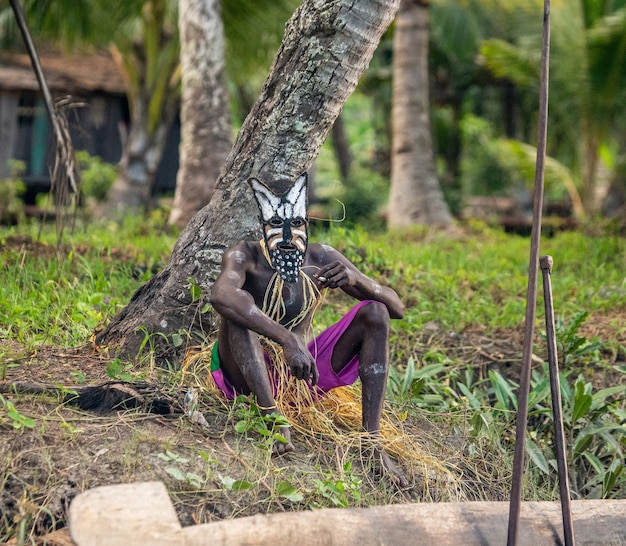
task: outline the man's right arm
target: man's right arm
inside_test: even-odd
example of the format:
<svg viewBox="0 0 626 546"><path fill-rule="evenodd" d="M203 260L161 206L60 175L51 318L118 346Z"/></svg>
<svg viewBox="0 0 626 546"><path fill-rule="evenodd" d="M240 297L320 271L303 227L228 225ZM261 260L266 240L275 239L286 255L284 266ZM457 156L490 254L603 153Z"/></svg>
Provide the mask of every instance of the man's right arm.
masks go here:
<svg viewBox="0 0 626 546"><path fill-rule="evenodd" d="M218 313L225 319L242 327L252 330L281 344L288 342L290 332L281 325L271 319L260 310L251 294L243 288L248 268L254 263L254 259L246 243L242 242L226 250L222 258L221 271L212 288L210 302Z"/></svg>
<svg viewBox="0 0 626 546"><path fill-rule="evenodd" d="M226 250L222 258L221 271L212 288L210 300L214 308L225 320L273 340L282 346L293 373L298 379L308 379L312 373L316 382L317 370L312 369L314 363L303 339L263 313L256 304L252 295L243 288L246 278L246 273L250 267L254 266L255 261L247 243L242 242Z"/></svg>

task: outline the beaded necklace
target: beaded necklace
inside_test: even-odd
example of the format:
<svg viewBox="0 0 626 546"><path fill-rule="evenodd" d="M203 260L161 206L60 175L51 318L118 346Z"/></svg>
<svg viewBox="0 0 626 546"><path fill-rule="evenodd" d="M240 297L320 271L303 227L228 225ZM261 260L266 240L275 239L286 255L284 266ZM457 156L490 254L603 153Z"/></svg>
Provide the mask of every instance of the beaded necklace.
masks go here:
<svg viewBox="0 0 626 546"><path fill-rule="evenodd" d="M274 272L267 286L264 296L262 309L263 313L275 321L280 323L286 314L286 310L283 295L284 280L280 276L278 272ZM284 325L287 329L292 330L302 322L311 311L317 306L321 294L314 281L300 270L298 275L302 278L303 294L303 305L300 313ZM260 245L265 258L270 265L272 264L265 241L262 238Z"/></svg>

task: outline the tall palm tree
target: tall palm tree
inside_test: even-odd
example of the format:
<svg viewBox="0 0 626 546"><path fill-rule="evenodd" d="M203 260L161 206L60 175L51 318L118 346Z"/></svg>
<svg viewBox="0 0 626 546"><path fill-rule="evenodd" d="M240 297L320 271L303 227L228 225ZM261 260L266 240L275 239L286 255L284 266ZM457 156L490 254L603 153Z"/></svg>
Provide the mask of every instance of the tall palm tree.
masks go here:
<svg viewBox="0 0 626 546"><path fill-rule="evenodd" d="M393 73L392 137L391 186L388 211L388 227L393 228L417 224L429 226L448 227L452 221L452 216L441 191L435 168L430 119L428 54L429 26L428 16L429 2L421 0L402 0L396 18L394 32Z"/></svg>
<svg viewBox="0 0 626 546"><path fill-rule="evenodd" d="M130 110L130 122L120 162L119 175L107 197L107 210L136 210L149 207L157 169L165 145L167 134L179 110L180 100L179 44L177 18L177 0L122 0L128 9L132 6L134 10L125 13L128 17L113 34L109 47L124 79Z"/></svg>
<svg viewBox="0 0 626 546"><path fill-rule="evenodd" d="M196 212L210 201L222 166L231 148L231 117L226 78L224 33L219 0L180 0L179 11L179 29L181 40L181 59L182 81L180 162L173 205L170 215L169 222L183 228Z"/></svg>

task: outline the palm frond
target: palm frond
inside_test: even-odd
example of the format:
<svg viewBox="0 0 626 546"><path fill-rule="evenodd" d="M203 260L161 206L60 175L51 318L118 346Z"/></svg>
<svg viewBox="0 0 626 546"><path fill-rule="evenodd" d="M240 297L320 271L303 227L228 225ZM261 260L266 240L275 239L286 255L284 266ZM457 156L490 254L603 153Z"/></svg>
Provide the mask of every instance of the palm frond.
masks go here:
<svg viewBox="0 0 626 546"><path fill-rule="evenodd" d="M535 176L537 151L536 147L515 140L499 139L500 151L500 160L508 167L513 169L520 174L529 188L533 188ZM584 218L584 210L579 192L572 173L567 167L556 159L548 156L545 161L545 182L547 190L553 190L560 187L564 188L571 202L574 213L577 218Z"/></svg>
<svg viewBox="0 0 626 546"><path fill-rule="evenodd" d="M222 16L226 41L227 66L231 79L238 85L245 85L255 80L255 86L260 87L267 74L272 61L281 42L286 21L289 19L300 2L296 0L240 0L236 2L222 1Z"/></svg>
<svg viewBox="0 0 626 546"><path fill-rule="evenodd" d="M500 39L491 39L483 42L480 51L486 67L497 77L509 80L522 87L529 87L536 86L539 81L539 75L540 57L537 51L524 49Z"/></svg>

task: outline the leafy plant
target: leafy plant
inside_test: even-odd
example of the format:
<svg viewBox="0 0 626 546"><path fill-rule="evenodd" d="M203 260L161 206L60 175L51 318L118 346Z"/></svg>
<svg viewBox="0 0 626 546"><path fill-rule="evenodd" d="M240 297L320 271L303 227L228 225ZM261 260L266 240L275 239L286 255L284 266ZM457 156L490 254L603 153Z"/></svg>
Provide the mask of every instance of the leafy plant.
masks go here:
<svg viewBox="0 0 626 546"><path fill-rule="evenodd" d="M129 373L132 368L132 364L130 363L125 364L118 358L116 358L107 364L106 369L107 376L112 379L117 380L128 381L132 381L133 377L131 373Z"/></svg>
<svg viewBox="0 0 626 546"><path fill-rule="evenodd" d="M177 480L185 483L197 489L201 489L203 487L204 483L203 479L198 475L194 473L190 472L185 473L179 469L175 467L169 467L165 469L166 472Z"/></svg>
<svg viewBox="0 0 626 546"><path fill-rule="evenodd" d="M19 367L20 364L9 357L9 353L2 350L0 350L0 380L2 381L6 380L7 373L10 369Z"/></svg>
<svg viewBox="0 0 626 546"><path fill-rule="evenodd" d="M192 472L183 472L180 468L173 466L165 467L165 472L177 480L187 484L196 489L200 489L203 487L206 480L201 477L197 474ZM159 453L158 457L163 460L170 463L176 463L182 465L189 463L189 459L180 456L169 450L167 450L163 453Z"/></svg>
<svg viewBox="0 0 626 546"><path fill-rule="evenodd" d="M93 156L84 150L78 150L76 155L81 171L81 187L82 191L85 196L92 197L99 201L104 201L118 174L118 170L116 166L105 162L98 156Z"/></svg>
<svg viewBox="0 0 626 546"><path fill-rule="evenodd" d="M618 385L601 389L594 392L592 384L579 375L572 387L568 386L568 373L560 373L563 425L566 437L568 466L572 491L578 496L586 498L607 498L621 493L626 485L626 477L623 473L624 450L626 427L626 385ZM554 425L550 393L550 383L547 365L540 370L533 371L529 396L528 430L525 448L528 456L543 477L536 476L537 480L548 478L555 482L557 465L554 449ZM474 438L502 427L502 417L506 417L506 412L497 417L497 412L506 411L511 422L517 405L516 387L500 375L489 372L489 384L475 385L471 389L460 383L460 390L475 412L471 420Z"/></svg>
<svg viewBox="0 0 626 546"><path fill-rule="evenodd" d="M233 477L219 475L220 481L224 488L230 491L241 491L249 489L253 487L253 484L245 480L238 479L238 480L231 478Z"/></svg>
<svg viewBox="0 0 626 546"><path fill-rule="evenodd" d="M13 428L17 429L28 428L34 428L36 423L34 419L23 415L16 409L13 403L9 400L0 395L0 404L2 404L2 408L6 413L6 415L11 421Z"/></svg>
<svg viewBox="0 0 626 546"><path fill-rule="evenodd" d="M10 160L9 164L10 174L7 178L0 179L0 222L16 223L22 218L24 210L24 204L21 198L22 194L27 190L24 182L19 178L25 169L25 165L22 161Z"/></svg>
<svg viewBox="0 0 626 546"><path fill-rule="evenodd" d="M558 316L555 321L555 330L557 342L557 346L562 355L560 359L564 364L565 368L574 363L586 363L591 360L598 360L598 352L602 349L603 345L600 341L590 341L586 338L578 334L579 329L588 318L590 314L586 311L580 311L575 313L571 320L566 324L562 317Z"/></svg>
<svg viewBox="0 0 626 546"><path fill-rule="evenodd" d="M290 482L286 481L280 481L276 487L276 493L282 498L294 503L302 501L305 497L300 493L297 490Z"/></svg>
<svg viewBox="0 0 626 546"><path fill-rule="evenodd" d="M70 372L70 376L77 382L75 383L81 384L85 382L86 378L85 374L82 371L78 370L73 370Z"/></svg>
<svg viewBox="0 0 626 546"><path fill-rule="evenodd" d="M444 370L444 365L440 363L429 364L421 368L416 368L414 356L408 358L403 374L397 367L391 366L389 372L387 386L387 393L394 398L401 399L413 398L419 406L433 404L442 400L441 394L437 393L428 394L424 392L426 386L431 387L426 390L433 390L433 379Z"/></svg>
<svg viewBox="0 0 626 546"><path fill-rule="evenodd" d="M287 439L279 432L281 428L289 427L289 421L282 415L276 412L268 414L263 414L257 404L252 397L242 396L236 397L235 414L235 418L239 420L235 424L235 431L241 434L246 435L252 431L262 437L261 445L270 450L272 449L275 442L287 443Z"/></svg>
<svg viewBox="0 0 626 546"><path fill-rule="evenodd" d="M353 503L357 504L361 502L361 496L362 480L354 475L349 461L343 465L343 474L341 478L336 478L331 474L327 474L323 480L318 479L314 480L316 493L331 506L347 508Z"/></svg>

